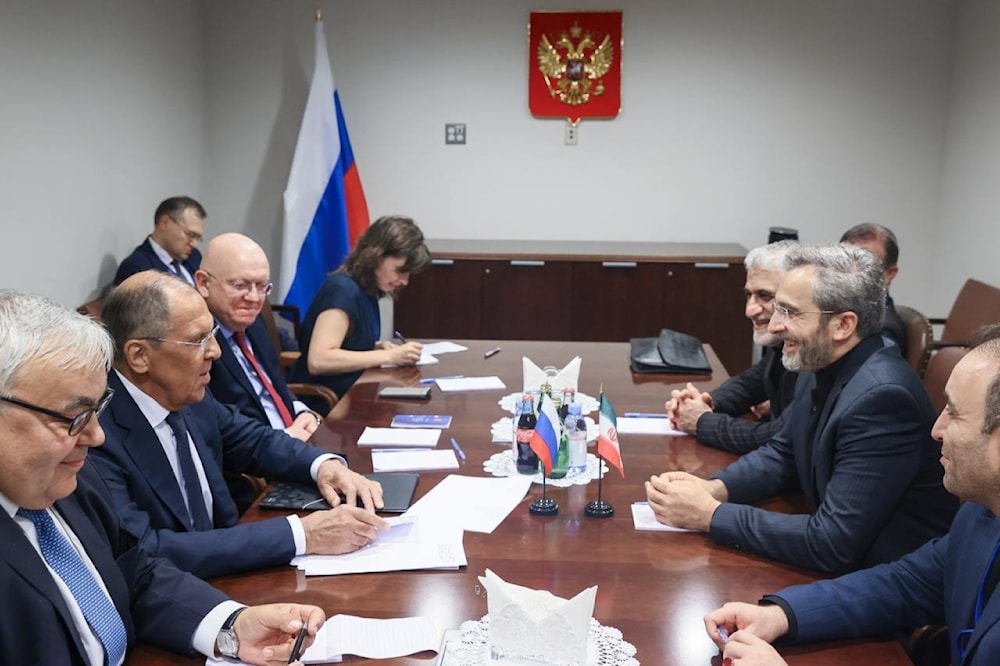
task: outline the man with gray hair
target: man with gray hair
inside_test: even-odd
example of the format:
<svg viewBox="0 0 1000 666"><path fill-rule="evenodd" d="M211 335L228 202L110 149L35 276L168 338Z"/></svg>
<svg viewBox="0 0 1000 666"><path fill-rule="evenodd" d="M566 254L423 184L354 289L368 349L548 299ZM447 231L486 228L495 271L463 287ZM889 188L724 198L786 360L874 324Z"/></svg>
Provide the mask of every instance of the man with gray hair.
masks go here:
<svg viewBox="0 0 1000 666"><path fill-rule="evenodd" d="M906 327L895 308L894 302L889 292L891 284L898 273L899 246L894 232L885 226L872 223L862 223L849 228L841 237L839 242L865 248L872 252L881 261L885 273L886 293L885 297L886 301L885 315L882 324L882 335L896 344L905 359L907 350L907 338Z"/></svg>
<svg viewBox="0 0 1000 666"><path fill-rule="evenodd" d="M743 454L755 449L768 441L783 425L787 408L794 397L796 374L785 369L781 361L781 337L767 330L773 313L773 301L784 267L784 259L789 250L797 246L797 241L786 240L755 248L748 253L744 262L747 274L744 290L746 300L745 315L752 322L754 343L765 347L761 360L748 370L729 379L711 393L701 392L690 382L684 390L674 390L665 406L667 413L678 429L696 436L700 442L734 453ZM750 420L739 417L752 412L757 420Z"/></svg>
<svg viewBox="0 0 1000 666"><path fill-rule="evenodd" d="M298 628L307 623L312 637L325 619L318 607L284 603L247 608L139 546L136 537L122 528L108 492L88 457L105 439L97 417L109 403L114 392L106 386L113 343L97 322L36 296L0 290L0 461L0 586L7 611L0 615L0 662L7 664L76 664L92 666L121 666L129 649L140 639L185 656L195 650L208 657L223 654L255 665L287 660Z"/></svg>
<svg viewBox="0 0 1000 666"><path fill-rule="evenodd" d="M884 342L880 334L885 290L882 267L872 252L846 245L802 246L788 253L769 329L783 339L783 363L787 369L800 372L794 401L784 428L767 443L707 480L676 471L654 476L645 484L650 505L661 522L708 532L719 543L795 565L832 572L844 572L895 559L946 532L958 503L943 487L939 445L929 437L935 413L920 380L891 344ZM802 492L816 513L793 515L760 509L752 505L774 495Z"/></svg>

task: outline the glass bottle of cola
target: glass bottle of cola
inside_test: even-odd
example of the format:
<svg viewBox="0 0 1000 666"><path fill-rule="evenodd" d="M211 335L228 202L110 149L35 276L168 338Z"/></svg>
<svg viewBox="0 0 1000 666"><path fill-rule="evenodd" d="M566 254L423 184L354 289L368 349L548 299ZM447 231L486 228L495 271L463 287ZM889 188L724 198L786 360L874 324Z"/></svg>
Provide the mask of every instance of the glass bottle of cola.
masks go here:
<svg viewBox="0 0 1000 666"><path fill-rule="evenodd" d="M534 411L533 397L526 393L522 398L521 406L518 411L517 424L515 435L515 463L517 471L522 474L534 474L538 471L539 459L531 448L530 441L534 433L537 421Z"/></svg>

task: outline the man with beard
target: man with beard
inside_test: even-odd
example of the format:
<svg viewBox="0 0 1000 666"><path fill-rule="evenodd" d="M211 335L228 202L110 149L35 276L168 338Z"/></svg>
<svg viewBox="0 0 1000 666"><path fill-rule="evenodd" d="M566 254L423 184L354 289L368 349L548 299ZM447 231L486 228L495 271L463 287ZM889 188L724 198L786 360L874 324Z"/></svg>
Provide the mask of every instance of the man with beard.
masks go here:
<svg viewBox="0 0 1000 666"><path fill-rule="evenodd" d="M880 330L885 298L883 267L870 251L846 245L798 247L788 253L768 329L783 339L783 363L788 370L800 372L796 387L798 398L791 407L785 427L770 441L707 480L676 470L652 477L645 485L650 505L661 522L708 532L718 543L799 566L839 573L897 559L947 530L958 503L943 487L939 445L929 437L935 412L919 379L891 344L883 341ZM752 506L770 496L802 492L816 513L794 515L770 511Z"/></svg>
<svg viewBox="0 0 1000 666"><path fill-rule="evenodd" d="M765 348L761 360L750 369L729 379L712 393L702 393L690 382L685 389L673 391L665 409L677 428L695 436L702 443L735 453L742 454L758 448L780 430L785 421L786 410L794 396L796 373L787 371L781 361L781 337L767 330L772 314L773 301L784 267L784 260L788 251L798 244L794 241L782 241L753 249L747 255L744 262L747 274L744 290L746 298L745 315L753 323L753 341ZM739 418L752 411L758 420Z"/></svg>
<svg viewBox="0 0 1000 666"><path fill-rule="evenodd" d="M762 599L758 605L735 602L711 612L704 618L707 632L724 651L724 656L739 664L782 666L786 663L768 642L781 638L783 643L804 643L909 631L927 624L947 624L951 665L982 666L996 663L1000 642L1000 596L995 593L1000 574L1000 420L1000 334L996 325L977 334L982 341L956 365L946 385L947 405L935 423L932 434L941 444L945 488L965 501L948 534L893 563L850 574L834 580L790 587ZM723 626L731 636L726 643L718 629Z"/></svg>

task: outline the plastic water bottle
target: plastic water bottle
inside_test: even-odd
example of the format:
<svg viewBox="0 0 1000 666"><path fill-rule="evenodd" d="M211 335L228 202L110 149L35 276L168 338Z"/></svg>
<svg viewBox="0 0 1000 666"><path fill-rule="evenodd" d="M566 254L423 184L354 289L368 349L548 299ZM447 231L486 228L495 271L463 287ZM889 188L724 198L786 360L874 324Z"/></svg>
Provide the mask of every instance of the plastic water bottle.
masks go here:
<svg viewBox="0 0 1000 666"><path fill-rule="evenodd" d="M565 428L569 446L569 474L576 474L582 473L586 470L587 462L587 427L582 415L581 403L570 403L565 423Z"/></svg>

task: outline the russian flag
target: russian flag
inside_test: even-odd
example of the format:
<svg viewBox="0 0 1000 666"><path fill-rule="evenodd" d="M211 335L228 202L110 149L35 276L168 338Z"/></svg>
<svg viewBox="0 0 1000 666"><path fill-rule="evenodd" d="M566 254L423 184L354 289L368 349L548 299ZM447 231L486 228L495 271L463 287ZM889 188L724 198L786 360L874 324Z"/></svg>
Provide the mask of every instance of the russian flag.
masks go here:
<svg viewBox="0 0 1000 666"><path fill-rule="evenodd" d="M541 402L533 436L529 442L531 448L542 462L545 476L551 473L553 465L558 455L559 439L559 420L552 400L543 393L539 397Z"/></svg>
<svg viewBox="0 0 1000 666"><path fill-rule="evenodd" d="M315 64L313 77L284 196L285 221L278 296L284 303L297 306L302 314L306 311L326 275L341 265L359 237L369 225L368 211L329 61L322 20L317 20L315 27Z"/></svg>

